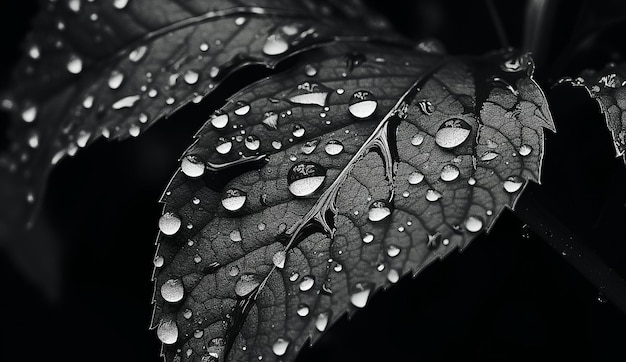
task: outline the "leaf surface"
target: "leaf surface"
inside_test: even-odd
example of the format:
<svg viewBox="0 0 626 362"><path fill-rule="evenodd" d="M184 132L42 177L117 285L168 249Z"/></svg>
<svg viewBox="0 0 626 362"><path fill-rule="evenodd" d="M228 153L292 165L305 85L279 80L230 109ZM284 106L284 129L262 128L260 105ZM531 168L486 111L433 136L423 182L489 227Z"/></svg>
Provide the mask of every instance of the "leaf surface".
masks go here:
<svg viewBox="0 0 626 362"><path fill-rule="evenodd" d="M479 233L489 228L504 207L512 206L527 181L539 181L544 128L555 129L543 94L532 79L533 64L528 56L497 52L480 58L458 58L405 49L354 43L342 43L307 53L308 63L254 84L233 96L200 130L161 200L165 203L155 259L155 310L152 324L164 346L166 361L293 361L304 343L313 342L341 315L363 308L376 290L394 283L405 274L416 274L433 261L467 245Z"/></svg>
<svg viewBox="0 0 626 362"><path fill-rule="evenodd" d="M25 53L15 70L11 88L1 104L12 113L13 119L9 133L12 143L0 163L5 170L15 175L23 199L34 204L51 167L66 155L72 155L101 136L114 139L136 137L157 120L167 116L190 101L198 102L207 95L228 75L245 66L259 64L272 67L282 59L309 47L345 36L362 35L368 26L380 28L386 26L378 20L368 25L355 17L362 8L359 1L354 0L338 6L310 1L265 0L259 1L237 0L205 1L132 0L92 1L69 0L65 1L42 1L42 9L26 42Z"/></svg>

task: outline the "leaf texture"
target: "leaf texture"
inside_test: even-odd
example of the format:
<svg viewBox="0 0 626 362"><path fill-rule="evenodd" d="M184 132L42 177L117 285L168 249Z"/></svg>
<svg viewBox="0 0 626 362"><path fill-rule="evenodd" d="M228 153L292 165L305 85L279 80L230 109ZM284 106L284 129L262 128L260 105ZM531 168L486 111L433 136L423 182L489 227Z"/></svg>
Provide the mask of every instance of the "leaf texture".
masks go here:
<svg viewBox="0 0 626 362"><path fill-rule="evenodd" d="M166 361L292 361L305 343L313 343L341 315L363 308L375 291L394 283L405 274L416 274L433 261L467 245L479 233L490 228L502 209L513 204L528 180L539 181L545 128L555 130L542 92L532 79L533 65L528 55L497 53L478 58L458 58L412 50L359 43L342 43L306 53L308 63L254 84L233 96L200 130L161 200L165 203L155 259L155 307L152 325L162 343Z"/></svg>
<svg viewBox="0 0 626 362"><path fill-rule="evenodd" d="M75 0L63 1L41 1L42 9L28 38L24 56L15 70L12 87L2 101L2 107L12 112L9 152L0 158L4 171L15 175L23 200L33 203L37 201L49 169L66 155L72 155L101 136L114 139L136 137L157 120L167 116L189 102L198 102L215 88L228 75L247 65L260 64L271 67L284 58L316 44L332 41L341 36L363 35L366 27L385 28L384 22L363 23L355 14L363 8L357 0L338 6L323 2L274 0L251 1L245 0L202 1L198 0L115 0L98 2Z"/></svg>
<svg viewBox="0 0 626 362"><path fill-rule="evenodd" d="M612 136L617 157L621 157L626 164L626 87L626 64L617 65L611 64L604 69L598 72L590 71L583 73L582 77L574 80L569 80L574 86L584 86L592 97L596 99L606 120L607 125Z"/></svg>

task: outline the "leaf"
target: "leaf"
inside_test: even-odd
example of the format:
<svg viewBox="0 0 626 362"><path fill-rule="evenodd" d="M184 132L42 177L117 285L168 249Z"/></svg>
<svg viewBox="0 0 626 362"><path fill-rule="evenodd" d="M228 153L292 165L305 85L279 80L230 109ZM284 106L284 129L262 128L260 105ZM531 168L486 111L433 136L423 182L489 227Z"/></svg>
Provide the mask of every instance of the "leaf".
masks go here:
<svg viewBox="0 0 626 362"><path fill-rule="evenodd" d="M286 72L258 82L234 95L200 130L161 200L165 203L155 259L155 308L152 325L162 343L166 361L257 361L293 361L303 344L314 342L341 314L363 308L376 290L394 283L405 274L415 275L433 261L467 245L481 230L488 230L504 207L513 205L528 180L539 181L543 144L543 127L555 130L544 96L532 79L533 65L529 56L498 52L479 58L458 58L399 48L344 42L307 53L306 62Z"/></svg>
<svg viewBox="0 0 626 362"><path fill-rule="evenodd" d="M42 1L42 10L34 22L34 28L27 40L26 53L15 69L12 88L2 102L3 107L11 111L13 119L9 132L12 143L0 162L5 172L15 175L15 191L31 204L36 203L50 168L66 155L72 155L101 136L118 140L137 136L157 120L167 116L189 102L198 102L207 95L230 74L243 67L255 64L273 67L282 59L316 44L332 41L339 37L361 35L369 25L382 31L386 25L378 20L366 24L355 16L362 7L358 0L353 0L339 6L311 1L265 0L260 1L234 0L213 1L119 0L100 2L69 0L60 2ZM355 9L346 11L351 4Z"/></svg>
<svg viewBox="0 0 626 362"><path fill-rule="evenodd" d="M596 99L600 107L612 136L617 157L622 157L626 164L626 116L624 113L626 110L626 77L626 64L617 65L611 64L604 69L598 72L592 71L587 71L581 75L582 77L575 80L571 79L565 79L575 86L584 86L592 97Z"/></svg>

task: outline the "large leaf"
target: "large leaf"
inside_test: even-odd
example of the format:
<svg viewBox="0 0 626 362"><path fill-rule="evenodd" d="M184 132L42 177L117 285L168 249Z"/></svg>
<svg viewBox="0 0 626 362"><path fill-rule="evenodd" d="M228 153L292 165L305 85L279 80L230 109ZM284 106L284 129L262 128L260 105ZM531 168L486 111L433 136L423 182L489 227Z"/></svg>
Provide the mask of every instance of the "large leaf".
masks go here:
<svg viewBox="0 0 626 362"><path fill-rule="evenodd" d="M532 79L533 65L529 57L504 52L479 58L457 58L396 48L350 43L323 48L307 54L308 63L250 86L233 96L200 130L161 200L165 203L155 259L155 308L152 326L163 343L166 361L256 361L293 360L306 341L314 342L341 314L363 308L375 290L397 281L403 274L416 274L433 261L467 245L479 232L489 229L503 208L513 205L528 180L539 181L543 144L543 128L554 129L544 96Z"/></svg>
<svg viewBox="0 0 626 362"><path fill-rule="evenodd" d="M316 44L332 41L339 37L364 33L365 27L385 27L380 21L362 22L356 15L365 11L358 0L350 1L342 5L304 0L223 0L219 1L185 0L120 0L101 2L71 0L67 1L41 1L42 10L35 20L32 33L28 37L24 55L14 72L13 84L2 102L3 107L12 112L9 152L0 158L5 172L14 174L13 193L31 204L37 202L50 167L66 155L72 155L102 135L115 139L135 137L157 120L169 115L186 103L200 100L214 89L228 74L247 65L260 64L272 67L283 58Z"/></svg>
<svg viewBox="0 0 626 362"><path fill-rule="evenodd" d="M613 140L617 157L621 156L626 164L626 74L626 64L617 65L613 64L609 64L606 68L598 72L590 71L583 73L582 77L575 80L570 80L571 83L577 86L584 86L592 97L596 99L604 116Z"/></svg>

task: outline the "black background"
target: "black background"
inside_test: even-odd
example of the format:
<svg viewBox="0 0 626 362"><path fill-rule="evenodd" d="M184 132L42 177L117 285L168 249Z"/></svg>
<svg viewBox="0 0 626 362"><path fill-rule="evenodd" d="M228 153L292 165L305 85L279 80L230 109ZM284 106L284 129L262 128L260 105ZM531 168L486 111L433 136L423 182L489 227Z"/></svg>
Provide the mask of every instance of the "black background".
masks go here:
<svg viewBox="0 0 626 362"><path fill-rule="evenodd" d="M148 328L151 312L151 279L156 223L162 208L157 202L192 134L229 93L255 73L234 80L230 88L220 90L211 102L185 108L172 118L160 122L136 140L109 143L101 141L59 164L52 174L39 223L50 226L44 232L60 246L60 278L50 274L39 279L48 286L43 289L17 269L9 256L0 251L0 361L159 361L159 341ZM382 361L494 360L523 361L552 360L625 360L626 316L610 302L598 302L598 290L542 240L543 230L527 233L513 212L506 212L487 236L480 237L462 253L456 253L428 268L415 279L403 278L397 285L372 297L369 306L348 321L344 316L313 348L305 348L298 361ZM559 134L548 134L542 187L534 195L546 212L557 216L569 232L586 241L607 263L626 276L626 173L620 159L615 158L609 134L596 105L583 90L549 86L561 75L579 73L585 66L602 67L606 62L621 59L624 23L620 21L599 33L592 43L581 47L582 39L619 15L617 2L561 1L545 33L546 45L541 51L537 77L548 96ZM416 39L433 36L441 40L451 54L478 54L501 47L484 1L410 1L370 1L405 34ZM15 62L22 39L36 10L35 1L18 1L0 4L1 79L6 86L8 69ZM497 6L511 45L521 47L525 1L508 1ZM0 130L6 129L7 119L3 117Z"/></svg>

